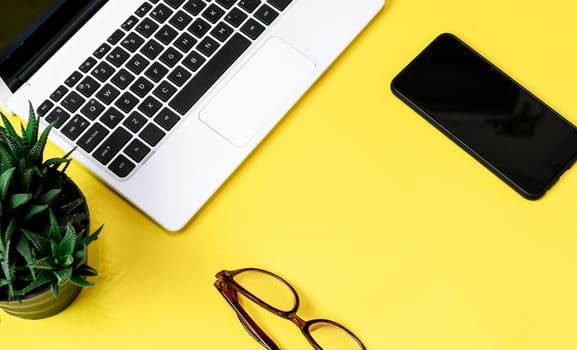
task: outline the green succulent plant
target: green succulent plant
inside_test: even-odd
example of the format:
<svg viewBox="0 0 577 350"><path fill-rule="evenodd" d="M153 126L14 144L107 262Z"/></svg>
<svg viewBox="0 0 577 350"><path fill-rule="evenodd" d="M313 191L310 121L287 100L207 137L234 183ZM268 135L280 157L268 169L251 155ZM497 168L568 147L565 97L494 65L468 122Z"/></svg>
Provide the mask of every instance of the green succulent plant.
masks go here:
<svg viewBox="0 0 577 350"><path fill-rule="evenodd" d="M95 275L96 271L86 264L86 250L88 245L98 237L102 226L90 235L83 224L87 218L86 211L82 210L83 198L69 198L64 186L70 180L65 173L70 161L70 152L63 156L44 160L44 151L52 124L39 133L39 120L31 105L27 126L20 124L20 133L18 133L8 118L1 114L3 124L0 128L0 300L17 300L30 293L49 285L54 295L58 296L58 287L69 281L82 287L93 285L84 278Z"/></svg>

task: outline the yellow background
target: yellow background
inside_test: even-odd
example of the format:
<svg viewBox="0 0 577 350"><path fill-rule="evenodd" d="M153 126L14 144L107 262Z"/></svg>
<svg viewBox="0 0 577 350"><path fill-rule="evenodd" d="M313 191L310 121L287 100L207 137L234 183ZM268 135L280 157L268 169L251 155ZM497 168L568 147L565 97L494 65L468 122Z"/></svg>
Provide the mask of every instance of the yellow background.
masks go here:
<svg viewBox="0 0 577 350"><path fill-rule="evenodd" d="M577 169L570 169L542 200L527 202L392 95L389 86L391 79L440 32L452 31L577 125L577 5L571 0L482 0L388 0L384 9L180 234L170 234L160 229L75 162L68 171L87 195L94 225L106 224L100 239L90 249L90 263L100 271L96 287L84 290L74 304L57 316L39 321L24 321L0 312L1 348L22 349L260 349L213 286L215 272L255 265L279 273L293 283L303 300L299 314L306 319L323 317L342 322L354 330L370 349L508 349L577 349L577 212ZM270 326L282 349L309 349L296 328L289 321L270 319ZM52 146L50 154L62 153Z"/></svg>

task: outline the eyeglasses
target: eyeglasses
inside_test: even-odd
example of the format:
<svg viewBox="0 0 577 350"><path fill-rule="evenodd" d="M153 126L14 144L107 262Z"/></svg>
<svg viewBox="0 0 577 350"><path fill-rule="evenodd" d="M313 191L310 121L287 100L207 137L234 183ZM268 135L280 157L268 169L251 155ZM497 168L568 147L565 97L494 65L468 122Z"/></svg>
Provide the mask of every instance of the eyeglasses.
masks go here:
<svg viewBox="0 0 577 350"><path fill-rule="evenodd" d="M255 339L268 350L280 350L274 342L253 319L241 305L239 299L240 294L264 309L282 318L288 319L297 325L309 343L317 350L355 350L367 350L358 337L341 324L325 319L317 319L306 321L296 315L300 302L297 292L289 283L279 276L265 270L254 268L246 268L233 271L224 270L216 274L217 279L214 285L234 310L243 326L250 334Z"/></svg>

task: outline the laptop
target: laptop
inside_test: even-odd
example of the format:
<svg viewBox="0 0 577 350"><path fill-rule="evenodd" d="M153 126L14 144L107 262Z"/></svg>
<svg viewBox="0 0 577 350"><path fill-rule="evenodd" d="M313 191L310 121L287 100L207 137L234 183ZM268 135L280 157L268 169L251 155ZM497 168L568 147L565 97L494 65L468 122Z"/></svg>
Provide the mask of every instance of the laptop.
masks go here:
<svg viewBox="0 0 577 350"><path fill-rule="evenodd" d="M175 231L182 229L231 174L384 5L384 0L41 0L29 2L17 0L1 0L0 9L6 23L0 32L0 98L7 110L26 117L30 101L45 125L54 124L50 139L65 151L75 148L73 159L89 169L109 186L166 230Z"/></svg>

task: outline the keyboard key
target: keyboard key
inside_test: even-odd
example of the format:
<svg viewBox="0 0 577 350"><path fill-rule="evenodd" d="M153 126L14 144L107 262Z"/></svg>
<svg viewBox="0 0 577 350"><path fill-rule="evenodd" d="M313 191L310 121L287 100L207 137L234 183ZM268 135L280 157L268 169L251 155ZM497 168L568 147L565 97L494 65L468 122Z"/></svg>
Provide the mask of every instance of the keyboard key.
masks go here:
<svg viewBox="0 0 577 350"><path fill-rule="evenodd" d="M169 109L165 107L154 119L154 121L163 128L168 131L170 130L177 124L180 119L180 117Z"/></svg>
<svg viewBox="0 0 577 350"><path fill-rule="evenodd" d="M106 60L114 65L114 66L119 67L130 57L130 54L120 47L116 47L113 51L106 56Z"/></svg>
<svg viewBox="0 0 577 350"><path fill-rule="evenodd" d="M104 111L105 107L95 99L90 99L84 106L84 107L80 110L83 115L92 120L94 120Z"/></svg>
<svg viewBox="0 0 577 350"><path fill-rule="evenodd" d="M187 33L183 33L175 40L174 45L179 49L185 53L189 52L197 42L197 40Z"/></svg>
<svg viewBox="0 0 577 350"><path fill-rule="evenodd" d="M107 42L113 45L117 44L124 36L125 34L122 30L118 29L107 39Z"/></svg>
<svg viewBox="0 0 577 350"><path fill-rule="evenodd" d="M230 35L234 32L233 28L223 22L219 22L211 32L211 35L221 42L223 42L227 40Z"/></svg>
<svg viewBox="0 0 577 350"><path fill-rule="evenodd" d="M154 8L150 14L150 17L156 20L157 22L162 23L164 22L172 15L173 11L169 8L163 4L159 4L156 8Z"/></svg>
<svg viewBox="0 0 577 350"><path fill-rule="evenodd" d="M156 33L155 38L166 45L170 44L177 36L178 32L173 28L170 26L167 25L163 26L161 30L160 30Z"/></svg>
<svg viewBox="0 0 577 350"><path fill-rule="evenodd" d="M168 80L178 86L182 86L191 76L192 74L184 68L180 66L177 66L168 76Z"/></svg>
<svg viewBox="0 0 577 350"><path fill-rule="evenodd" d="M86 97L90 97L100 87L100 82L99 84L96 80L89 76L87 76L77 85L76 90L82 94Z"/></svg>
<svg viewBox="0 0 577 350"><path fill-rule="evenodd" d="M197 37L200 38L204 36L210 29L211 27L209 23L200 18L198 18L198 19L194 21L192 25L188 28L189 31Z"/></svg>
<svg viewBox="0 0 577 350"><path fill-rule="evenodd" d="M93 54L95 57L99 59L103 57L110 51L111 47L111 46L106 43L104 43L100 46L99 46Z"/></svg>
<svg viewBox="0 0 577 350"><path fill-rule="evenodd" d="M165 103L167 101L176 93L177 89L169 83L165 81L164 80L153 92L154 96L155 96Z"/></svg>
<svg viewBox="0 0 577 350"><path fill-rule="evenodd" d="M126 145L132 137L130 133L121 127L119 127L99 146L93 154L94 158L104 165L110 162L115 155L119 153L122 148Z"/></svg>
<svg viewBox="0 0 577 350"><path fill-rule="evenodd" d="M231 38L213 57L183 88L171 101L168 105L182 115L184 115L210 88L220 77L244 52L250 46L251 42L240 34L236 33Z"/></svg>
<svg viewBox="0 0 577 350"><path fill-rule="evenodd" d="M228 9L233 6L236 1L237 0L216 0L217 3L223 7L227 9Z"/></svg>
<svg viewBox="0 0 577 350"><path fill-rule="evenodd" d="M120 93L120 91L110 84L106 84L105 86L100 89L96 95L97 98L106 105L110 105L117 98Z"/></svg>
<svg viewBox="0 0 577 350"><path fill-rule="evenodd" d="M97 65L92 71L92 75L102 82L106 81L115 72L115 68L103 61Z"/></svg>
<svg viewBox="0 0 577 350"><path fill-rule="evenodd" d="M145 78L141 77L135 81L130 88L130 91L142 98L143 97L147 95L150 90L154 87L154 84Z"/></svg>
<svg viewBox="0 0 577 350"><path fill-rule="evenodd" d="M53 101L57 102L64 97L64 96L69 90L64 85L60 85L50 96L50 97Z"/></svg>
<svg viewBox="0 0 577 350"><path fill-rule="evenodd" d="M251 13L260 5L261 1L259 0L241 0L238 5L240 7L246 11L250 13Z"/></svg>
<svg viewBox="0 0 577 350"><path fill-rule="evenodd" d="M159 25L150 19L146 18L142 20L142 22L137 25L135 30L140 34L146 38L150 37L159 27Z"/></svg>
<svg viewBox="0 0 577 350"><path fill-rule="evenodd" d="M79 94L74 91L72 91L62 100L61 105L67 110L72 113L76 112L85 101L86 100L79 95Z"/></svg>
<svg viewBox="0 0 577 350"><path fill-rule="evenodd" d="M126 89L129 85L134 79L135 77L131 73L124 69L122 69L112 77L111 82L117 87L122 90Z"/></svg>
<svg viewBox="0 0 577 350"><path fill-rule="evenodd" d="M233 26L235 27L239 27L242 23L248 17L243 11L236 7L230 11L225 17L225 21L229 23Z"/></svg>
<svg viewBox="0 0 577 350"><path fill-rule="evenodd" d="M93 124L83 135L79 140L77 145L89 153L110 133L105 127L98 123Z"/></svg>
<svg viewBox="0 0 577 350"><path fill-rule="evenodd" d="M135 169L135 165L132 162L122 155L119 155L109 166L108 168L115 174L119 177L123 178L129 175L131 171Z"/></svg>
<svg viewBox="0 0 577 350"><path fill-rule="evenodd" d="M149 154L151 149L138 139L135 139L130 142L130 144L125 148L124 153L127 155L133 160L138 163L139 162L140 162Z"/></svg>
<svg viewBox="0 0 577 350"><path fill-rule="evenodd" d="M201 56L198 52L194 51L186 57L182 62L182 64L188 68L193 72L196 72L206 60L205 58Z"/></svg>
<svg viewBox="0 0 577 350"><path fill-rule="evenodd" d="M166 3L173 8L177 8L184 3L185 0L165 0Z"/></svg>
<svg viewBox="0 0 577 350"><path fill-rule="evenodd" d="M255 17L256 18L266 25L270 25L278 16L278 12L276 11L266 4L263 4L257 11L254 15Z"/></svg>
<svg viewBox="0 0 577 350"><path fill-rule="evenodd" d="M137 18L134 16L130 16L120 27L126 31L130 31L138 22L138 18Z"/></svg>
<svg viewBox="0 0 577 350"><path fill-rule="evenodd" d="M108 127L108 128L113 129L121 122L124 116L124 114L119 111L115 108L111 106L99 119L99 121Z"/></svg>
<svg viewBox="0 0 577 350"><path fill-rule="evenodd" d="M80 116L76 115L64 126L62 127L61 132L67 137L71 140L75 140L90 124L87 120Z"/></svg>
<svg viewBox="0 0 577 350"><path fill-rule="evenodd" d="M202 17L206 19L210 22L212 23L216 23L225 13L225 11L221 9L221 8L214 4L212 4L202 13Z"/></svg>
<svg viewBox="0 0 577 350"><path fill-rule="evenodd" d="M131 33L121 41L122 48L123 47L130 52L134 52L144 43L144 39L135 33Z"/></svg>
<svg viewBox="0 0 577 350"><path fill-rule="evenodd" d="M85 73L89 72L94 66L97 62L93 57L90 57L87 59L80 65L79 70Z"/></svg>
<svg viewBox="0 0 577 350"><path fill-rule="evenodd" d="M183 8L188 12L194 16L196 16L207 6L205 2L201 0L190 0L185 4Z"/></svg>
<svg viewBox="0 0 577 350"><path fill-rule="evenodd" d="M169 23L175 27L180 30L184 30L192 21L192 17L187 14L183 11L181 10L176 13L169 21Z"/></svg>
<svg viewBox="0 0 577 350"><path fill-rule="evenodd" d="M150 68L148 68L144 74L149 78L155 82L157 82L161 81L168 72L168 69L163 66L157 62L151 65Z"/></svg>
<svg viewBox="0 0 577 350"><path fill-rule="evenodd" d="M139 133L139 137L143 140L149 145L153 147L157 145L164 136L166 134L160 128L152 123L150 123Z"/></svg>
<svg viewBox="0 0 577 350"><path fill-rule="evenodd" d="M138 106L138 110L150 118L162 107L162 103L158 101L158 100L151 96L149 96Z"/></svg>
<svg viewBox="0 0 577 350"><path fill-rule="evenodd" d="M146 118L136 111L134 111L124 120L123 124L126 128L134 133L138 132L145 124L147 122L147 118Z"/></svg>
<svg viewBox="0 0 577 350"><path fill-rule="evenodd" d="M138 98L133 95L129 92L125 92L115 103L116 106L126 113L128 113L138 104L139 100Z"/></svg>
<svg viewBox="0 0 577 350"><path fill-rule="evenodd" d="M175 49L171 47L169 47L159 58L160 61L170 68L174 67L180 60L183 56L183 54L182 54Z"/></svg>
<svg viewBox="0 0 577 350"><path fill-rule="evenodd" d="M82 73L75 71L66 79L64 83L68 86L70 87L74 87L82 77Z"/></svg>
<svg viewBox="0 0 577 350"><path fill-rule="evenodd" d="M45 100L37 109L37 114L40 116L44 116L51 110L54 105L50 100Z"/></svg>
<svg viewBox="0 0 577 350"><path fill-rule="evenodd" d="M128 68L131 72L135 74L139 74L149 65L149 61L141 55L137 53L126 63L126 68Z"/></svg>
<svg viewBox="0 0 577 350"><path fill-rule="evenodd" d="M49 123L53 123L55 128L58 128L69 119L70 115L70 114L60 107L57 107L51 111L46 117L45 120Z"/></svg>
<svg viewBox="0 0 577 350"><path fill-rule="evenodd" d="M218 48L220 46L217 41L208 36L207 36L196 46L197 50L204 54L207 57L212 55Z"/></svg>
<svg viewBox="0 0 577 350"><path fill-rule="evenodd" d="M293 0L268 0L268 3L273 6L280 11L281 11L285 10L292 1Z"/></svg>
<svg viewBox="0 0 577 350"><path fill-rule="evenodd" d="M265 29L265 27L252 18L250 18L241 28L241 32L245 34L250 38L254 40L258 38L258 37Z"/></svg>
<svg viewBox="0 0 577 350"><path fill-rule="evenodd" d="M153 39L151 39L140 51L143 55L152 60L156 58L163 50L164 46Z"/></svg>
<svg viewBox="0 0 577 350"><path fill-rule="evenodd" d="M150 3L146 2L145 1L135 12L135 13L137 16L142 18L144 16L152 9L152 5Z"/></svg>

